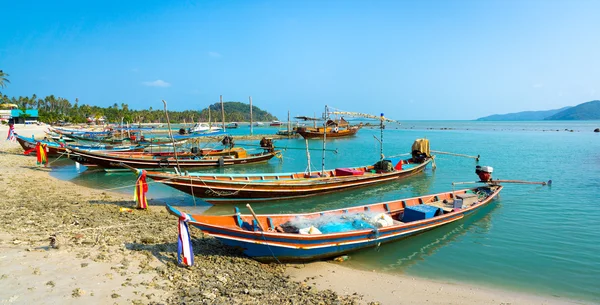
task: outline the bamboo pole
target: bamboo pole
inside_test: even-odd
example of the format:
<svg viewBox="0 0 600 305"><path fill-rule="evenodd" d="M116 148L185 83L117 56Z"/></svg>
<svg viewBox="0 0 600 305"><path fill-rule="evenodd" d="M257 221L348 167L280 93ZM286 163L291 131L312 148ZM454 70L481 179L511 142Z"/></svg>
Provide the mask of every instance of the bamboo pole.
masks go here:
<svg viewBox="0 0 600 305"><path fill-rule="evenodd" d="M222 116L222 129L225 133L226 128L225 127L225 122L224 107L222 95L220 95L221 110ZM210 130L209 131L210 133Z"/></svg>
<svg viewBox="0 0 600 305"><path fill-rule="evenodd" d="M253 118L252 107L253 109L252 102L252 98L253 97L249 96L250 110L250 135L253 135Z"/></svg>
<svg viewBox="0 0 600 305"><path fill-rule="evenodd" d="M265 231L257 216L250 205L251 204L246 204L246 206L250 211L253 217L256 221L258 225L261 230L261 231L265 232Z"/></svg>
<svg viewBox="0 0 600 305"><path fill-rule="evenodd" d="M309 178L311 174L311 164L309 148L308 143L308 139L305 138L306 152L307 161L308 167L307 166L308 172Z"/></svg>
<svg viewBox="0 0 600 305"><path fill-rule="evenodd" d="M322 162L322 169L321 173L323 178L325 175L325 159L326 139L327 124L328 114L328 106L326 105L325 104L324 122L323 139L323 143Z"/></svg>
<svg viewBox="0 0 600 305"><path fill-rule="evenodd" d="M169 135L173 144L173 149L176 162L178 171L181 172L181 171L177 154L177 150L173 136L167 109L167 102L164 100L162 100L162 101L164 105L164 109L167 121Z"/></svg>
<svg viewBox="0 0 600 305"><path fill-rule="evenodd" d="M470 158L474 159L477 161L479 161L480 157L480 155L474 156L472 156L461 154L447 152L432 150L431 151L431 152L439 154L442 154L456 156Z"/></svg>
<svg viewBox="0 0 600 305"><path fill-rule="evenodd" d="M296 147L285 147L283 148L279 147L275 147L278 149L287 150L306 150L306 148ZM239 143L241 144L236 143L236 146L255 147L262 147L259 145L251 144L247 144ZM339 152L337 148L335 149L325 149L325 151L330 152L332 152L336 154ZM322 151L322 149L310 149L308 150L315 151ZM308 141L307 139L304 140Z"/></svg>
<svg viewBox="0 0 600 305"><path fill-rule="evenodd" d="M291 125L290 116L290 112L288 109L288 117L287 132L288 140L291 136Z"/></svg>
<svg viewBox="0 0 600 305"><path fill-rule="evenodd" d="M513 180L492 180L492 182L499 183L508 183L527 184L533 184L546 185L550 185L552 184L552 180L538 182L536 181L531 181Z"/></svg>
<svg viewBox="0 0 600 305"><path fill-rule="evenodd" d="M552 183L552 180L546 181L548 182L543 181L539 182L540 181L533 181L513 180L501 180L497 179L497 180L484 181L480 181L460 182L453 182L452 185L472 184L481 183L492 183L490 184L497 183L507 183L526 184L549 185L553 184Z"/></svg>
<svg viewBox="0 0 600 305"><path fill-rule="evenodd" d="M383 146L383 139L384 121L384 115L385 114L381 113L380 120L380 157L381 159L379 160L383 160L384 159Z"/></svg>

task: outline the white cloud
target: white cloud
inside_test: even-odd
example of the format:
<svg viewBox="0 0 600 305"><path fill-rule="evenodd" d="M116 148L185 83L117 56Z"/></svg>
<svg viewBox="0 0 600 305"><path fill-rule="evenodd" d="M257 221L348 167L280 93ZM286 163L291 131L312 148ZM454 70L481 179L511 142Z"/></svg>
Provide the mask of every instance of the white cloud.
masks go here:
<svg viewBox="0 0 600 305"><path fill-rule="evenodd" d="M153 87L170 87L171 85L171 84L162 80L156 80L154 81L142 82L143 85Z"/></svg>
<svg viewBox="0 0 600 305"><path fill-rule="evenodd" d="M213 57L218 58L223 56L221 54L217 52L211 51L212 52L208 52L208 55L211 57Z"/></svg>

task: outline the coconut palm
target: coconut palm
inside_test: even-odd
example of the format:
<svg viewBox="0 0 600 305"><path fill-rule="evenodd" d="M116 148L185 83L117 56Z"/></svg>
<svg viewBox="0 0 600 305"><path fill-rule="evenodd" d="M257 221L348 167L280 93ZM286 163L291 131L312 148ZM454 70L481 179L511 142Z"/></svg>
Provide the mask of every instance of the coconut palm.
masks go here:
<svg viewBox="0 0 600 305"><path fill-rule="evenodd" d="M10 82L7 77L9 76L9 75L1 70L0 71L0 88L5 88L7 83L11 83Z"/></svg>

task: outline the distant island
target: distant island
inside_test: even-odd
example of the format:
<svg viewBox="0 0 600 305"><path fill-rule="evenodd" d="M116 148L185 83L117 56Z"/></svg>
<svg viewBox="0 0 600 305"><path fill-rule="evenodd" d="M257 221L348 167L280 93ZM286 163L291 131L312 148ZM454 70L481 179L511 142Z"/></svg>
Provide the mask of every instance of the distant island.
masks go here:
<svg viewBox="0 0 600 305"><path fill-rule="evenodd" d="M583 103L573 107L564 107L559 109L540 111L528 111L504 114L496 114L476 119L479 121L528 121L551 120L600 120L600 100L595 100L589 102Z"/></svg>
<svg viewBox="0 0 600 305"><path fill-rule="evenodd" d="M548 117L544 120L600 120L600 100L595 100L578 105L565 110Z"/></svg>
<svg viewBox="0 0 600 305"><path fill-rule="evenodd" d="M238 102L224 102L223 107L225 115L225 122L250 122L250 108L249 104ZM210 108L211 114L211 120L214 122L221 122L221 103L215 103L200 111L200 117L203 121L208 119L208 108ZM279 119L270 113L255 106L252 106L252 116L254 121L264 121L262 122L277 120Z"/></svg>

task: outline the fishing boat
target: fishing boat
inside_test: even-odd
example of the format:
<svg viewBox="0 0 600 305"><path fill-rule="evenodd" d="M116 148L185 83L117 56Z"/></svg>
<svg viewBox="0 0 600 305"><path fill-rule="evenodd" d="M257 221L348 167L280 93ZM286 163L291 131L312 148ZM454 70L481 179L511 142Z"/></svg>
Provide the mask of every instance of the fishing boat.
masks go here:
<svg viewBox="0 0 600 305"><path fill-rule="evenodd" d="M269 126L277 127L282 125L282 122L281 122L277 120L273 120L275 121L270 122Z"/></svg>
<svg viewBox="0 0 600 305"><path fill-rule="evenodd" d="M21 145L25 152L25 154L33 153L36 147L38 142L46 145L46 152L48 157L55 157L65 153L66 152L65 148L78 149L84 151L95 151L130 152L143 151L145 146L133 145L125 145L117 146L100 144L88 145L77 144L71 143L67 144L45 140L37 140L33 137L26 137L16 134L15 134L17 142Z"/></svg>
<svg viewBox="0 0 600 305"><path fill-rule="evenodd" d="M90 136L108 136L112 134L112 130L104 130L100 131L87 129L69 129L54 127L49 127L48 129L53 132L64 135L69 135Z"/></svg>
<svg viewBox="0 0 600 305"><path fill-rule="evenodd" d="M296 130L294 129L290 130L282 129L283 130L278 130L276 133L276 135L282 136L286 136L295 137L296 135Z"/></svg>
<svg viewBox="0 0 600 305"><path fill-rule="evenodd" d="M491 183L480 187L365 205L348 208L300 214L284 214L256 215L251 209L252 215L242 215L236 207L235 215L219 216L188 214L168 205L167 210L182 222L190 224L219 240L224 244L242 250L245 255L262 262L303 262L336 257L364 248L376 247L381 244L395 241L455 222L491 203L504 186Z"/></svg>
<svg viewBox="0 0 600 305"><path fill-rule="evenodd" d="M271 146L258 153L250 154L243 148L233 148L225 152L203 155L197 154L176 156L159 156L132 154L114 154L102 152L94 152L77 149L70 149L70 153L69 158L77 162L87 166L95 166L108 171L127 170L127 168L148 169L162 170L177 167L184 169L216 167L251 164L267 162L274 157L282 153Z"/></svg>
<svg viewBox="0 0 600 305"><path fill-rule="evenodd" d="M423 171L435 158L429 154L429 142L425 139L418 139L412 147L413 154L411 159L390 158L381 160L372 165L348 168L339 168L314 172L277 173L237 174L187 173L182 175L177 173L147 172L147 177L197 197L212 204L218 204L248 202L265 202L307 197L357 188L377 185L383 183L395 181L415 175Z"/></svg>
<svg viewBox="0 0 600 305"><path fill-rule="evenodd" d="M236 122L230 122L232 123L228 123L226 126L227 129L235 129L239 127L239 124Z"/></svg>
<svg viewBox="0 0 600 305"><path fill-rule="evenodd" d="M327 120L327 127L307 127L305 126L296 128L296 132L306 139L323 139L324 137L328 139L333 138L337 138L353 136L363 127L362 122L358 125L350 126L343 118L339 121Z"/></svg>

